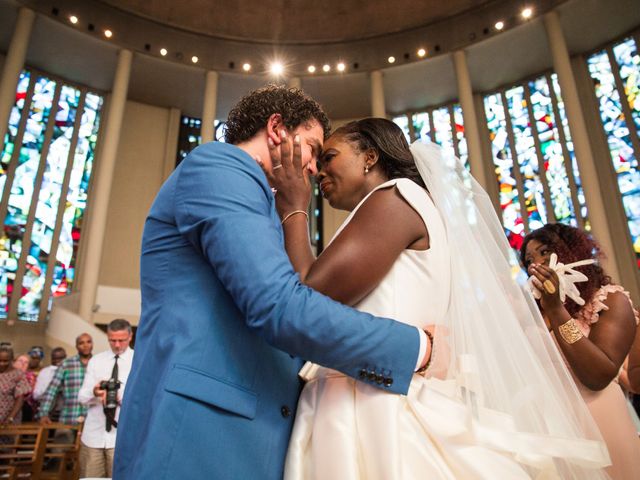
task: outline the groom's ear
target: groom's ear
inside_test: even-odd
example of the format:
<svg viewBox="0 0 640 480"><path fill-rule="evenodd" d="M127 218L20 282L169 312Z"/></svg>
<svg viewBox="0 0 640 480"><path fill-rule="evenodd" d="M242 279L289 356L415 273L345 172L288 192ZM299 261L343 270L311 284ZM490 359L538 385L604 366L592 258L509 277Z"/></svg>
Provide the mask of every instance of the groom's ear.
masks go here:
<svg viewBox="0 0 640 480"><path fill-rule="evenodd" d="M280 134L281 130L287 130L283 122L281 114L275 113L270 116L267 122L266 131L268 139L269 137L273 141L275 145L280 145L282 140Z"/></svg>

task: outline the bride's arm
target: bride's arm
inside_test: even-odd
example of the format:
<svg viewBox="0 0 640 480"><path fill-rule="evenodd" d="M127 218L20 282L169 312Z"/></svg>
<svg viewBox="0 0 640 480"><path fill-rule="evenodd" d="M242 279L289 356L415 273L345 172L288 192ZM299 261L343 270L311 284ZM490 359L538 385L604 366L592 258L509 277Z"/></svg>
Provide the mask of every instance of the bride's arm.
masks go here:
<svg viewBox="0 0 640 480"><path fill-rule="evenodd" d="M285 240L285 248L295 271L298 273L302 282L306 284L306 278L311 267L316 260L311 248L308 228L308 224L306 215L300 214L294 214L286 219L283 224ZM289 214L285 214L284 218Z"/></svg>
<svg viewBox="0 0 640 480"><path fill-rule="evenodd" d="M375 191L358 210L342 231L314 262L312 256L306 231L306 222L299 219L287 226L291 218L285 222L285 243L288 255L296 268L305 268L301 277L303 283L340 302L350 305L356 304L380 283L402 251L422 239L424 248L428 247L427 230L420 216L402 197L394 187Z"/></svg>

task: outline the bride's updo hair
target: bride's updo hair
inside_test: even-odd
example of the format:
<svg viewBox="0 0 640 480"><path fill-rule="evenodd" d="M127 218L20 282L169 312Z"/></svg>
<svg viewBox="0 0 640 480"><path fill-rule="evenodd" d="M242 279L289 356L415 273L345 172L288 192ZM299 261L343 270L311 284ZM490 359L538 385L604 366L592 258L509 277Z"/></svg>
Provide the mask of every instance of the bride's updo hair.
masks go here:
<svg viewBox="0 0 640 480"><path fill-rule="evenodd" d="M388 179L408 178L424 188L426 187L419 173L404 133L396 124L389 120L382 118L367 118L351 122L335 130L331 135L338 135L355 144L360 153L372 149L377 153L378 157L377 165L381 168Z"/></svg>

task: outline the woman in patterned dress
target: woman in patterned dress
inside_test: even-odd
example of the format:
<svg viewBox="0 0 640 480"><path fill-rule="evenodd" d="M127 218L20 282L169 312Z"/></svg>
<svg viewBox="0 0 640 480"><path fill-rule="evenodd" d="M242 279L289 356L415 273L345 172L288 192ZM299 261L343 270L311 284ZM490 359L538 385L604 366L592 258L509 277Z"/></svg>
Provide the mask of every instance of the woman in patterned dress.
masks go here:
<svg viewBox="0 0 640 480"><path fill-rule="evenodd" d="M20 413L26 395L32 390L26 378L24 372L13 367L13 351L3 346L0 350L0 425L5 425L13 423L20 423L21 418Z"/></svg>

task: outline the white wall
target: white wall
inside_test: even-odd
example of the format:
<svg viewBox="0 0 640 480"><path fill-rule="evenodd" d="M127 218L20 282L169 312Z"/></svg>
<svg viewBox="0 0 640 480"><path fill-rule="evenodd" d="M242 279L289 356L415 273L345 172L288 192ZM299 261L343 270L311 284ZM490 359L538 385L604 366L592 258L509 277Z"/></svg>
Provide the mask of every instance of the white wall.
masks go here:
<svg viewBox="0 0 640 480"><path fill-rule="evenodd" d="M97 309L92 318L93 323L107 323L114 318L125 318L134 325L138 323L140 310L139 267L141 248L141 239L145 220L152 203L165 178L165 157L175 158L177 138L176 122L179 122L179 115L172 115L171 109L158 107L128 100L126 105L111 192L105 237L99 276L99 283L96 301Z"/></svg>

